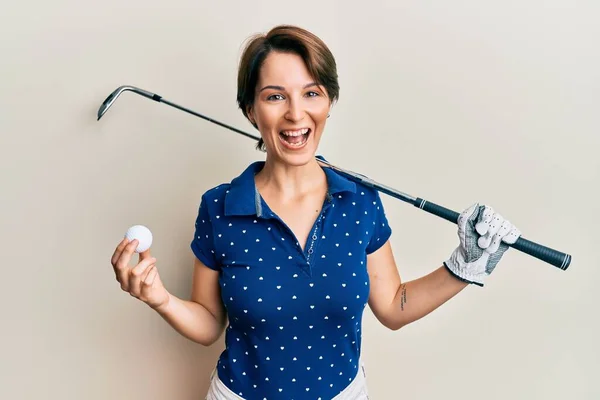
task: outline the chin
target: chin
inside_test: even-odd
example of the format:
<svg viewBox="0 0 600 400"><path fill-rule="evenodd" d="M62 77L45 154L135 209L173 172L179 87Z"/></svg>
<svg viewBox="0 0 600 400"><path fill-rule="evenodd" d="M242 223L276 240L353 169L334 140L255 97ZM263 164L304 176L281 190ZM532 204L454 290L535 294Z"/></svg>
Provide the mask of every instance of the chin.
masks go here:
<svg viewBox="0 0 600 400"><path fill-rule="evenodd" d="M288 155L286 154L280 156L280 160L284 163L289 166L298 167L304 166L314 161L315 156L314 152L307 152L303 154Z"/></svg>

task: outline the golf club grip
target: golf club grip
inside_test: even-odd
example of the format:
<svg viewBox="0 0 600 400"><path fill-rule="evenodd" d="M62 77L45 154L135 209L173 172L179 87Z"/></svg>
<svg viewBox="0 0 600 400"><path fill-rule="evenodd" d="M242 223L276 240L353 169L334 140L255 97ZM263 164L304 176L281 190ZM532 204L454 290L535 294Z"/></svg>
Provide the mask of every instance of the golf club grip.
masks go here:
<svg viewBox="0 0 600 400"><path fill-rule="evenodd" d="M532 256L548 263L562 270L566 270L570 264L571 256L569 255L520 237L519 237L515 243L509 246ZM425 200L421 198L415 198L414 206L456 224L458 221L459 213L436 204Z"/></svg>

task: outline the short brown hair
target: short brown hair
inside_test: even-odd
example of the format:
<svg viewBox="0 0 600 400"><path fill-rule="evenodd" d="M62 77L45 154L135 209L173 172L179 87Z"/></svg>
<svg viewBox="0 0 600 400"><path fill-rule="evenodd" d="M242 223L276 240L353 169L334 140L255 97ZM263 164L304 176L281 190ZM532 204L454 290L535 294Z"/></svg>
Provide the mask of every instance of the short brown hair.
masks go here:
<svg viewBox="0 0 600 400"><path fill-rule="evenodd" d="M248 39L243 51L239 64L238 75L237 102L244 115L248 120L247 107L254 103L256 86L258 81L260 68L269 53L273 51L295 53L303 59L310 74L317 83L325 88L331 103L335 102L339 96L339 87L336 63L334 57L329 49L321 39L312 33L300 27L289 25L278 25L265 34L255 34ZM265 151L264 143L261 137L257 145L257 149ZM258 129L257 125L251 121L254 127Z"/></svg>

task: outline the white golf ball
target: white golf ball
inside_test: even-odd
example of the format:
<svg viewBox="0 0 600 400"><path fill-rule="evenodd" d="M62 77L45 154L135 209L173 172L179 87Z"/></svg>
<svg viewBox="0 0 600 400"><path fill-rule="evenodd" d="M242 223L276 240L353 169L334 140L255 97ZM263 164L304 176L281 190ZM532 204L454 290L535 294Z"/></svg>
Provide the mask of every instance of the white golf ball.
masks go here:
<svg viewBox="0 0 600 400"><path fill-rule="evenodd" d="M134 252L139 253L146 251L151 247L153 238L151 231L146 227L142 225L134 225L127 230L125 236L130 242L134 239L138 239L138 245Z"/></svg>

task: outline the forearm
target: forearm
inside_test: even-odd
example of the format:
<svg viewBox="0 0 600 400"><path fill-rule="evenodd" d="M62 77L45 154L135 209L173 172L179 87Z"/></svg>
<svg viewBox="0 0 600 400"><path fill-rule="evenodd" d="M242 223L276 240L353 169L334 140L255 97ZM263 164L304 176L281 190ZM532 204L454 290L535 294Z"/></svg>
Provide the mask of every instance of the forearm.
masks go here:
<svg viewBox="0 0 600 400"><path fill-rule="evenodd" d="M169 293L169 300L162 306L156 309L159 315L172 326L175 330L188 339L206 346L213 344L222 334L224 325L224 321L220 321L204 307L200 304L192 301L183 300Z"/></svg>
<svg viewBox="0 0 600 400"><path fill-rule="evenodd" d="M391 324L393 328L398 329L425 316L446 302L465 288L468 284L459 280L454 276L443 266L442 266L429 274L417 279L401 284L398 289L391 305Z"/></svg>

